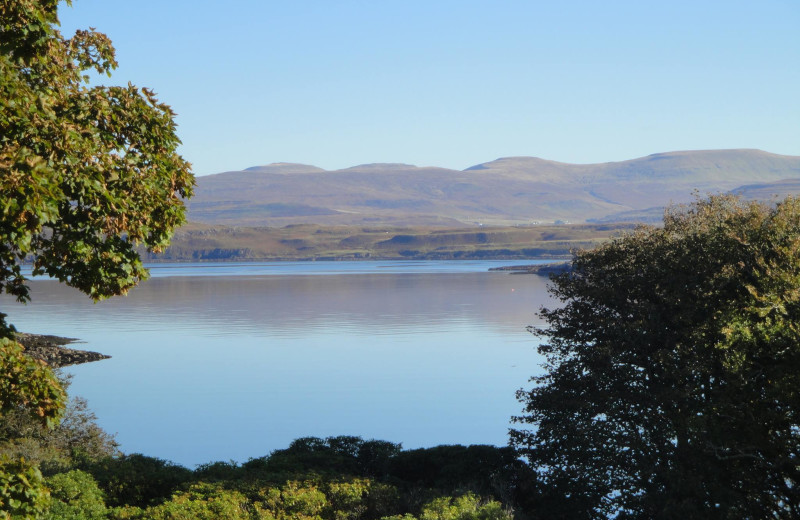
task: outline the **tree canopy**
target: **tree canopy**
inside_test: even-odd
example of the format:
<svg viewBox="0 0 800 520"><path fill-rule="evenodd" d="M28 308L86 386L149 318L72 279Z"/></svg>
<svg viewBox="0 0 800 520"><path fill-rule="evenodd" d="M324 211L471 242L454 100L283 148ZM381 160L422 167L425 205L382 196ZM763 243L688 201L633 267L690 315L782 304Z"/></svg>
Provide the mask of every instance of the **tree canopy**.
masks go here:
<svg viewBox="0 0 800 520"><path fill-rule="evenodd" d="M525 412L514 420L528 426L512 431L512 440L539 473L544 487L561 516L569 518L795 518L800 516L800 289L800 200L792 198L771 206L724 196L715 196L666 211L663 228L644 227L595 249L574 254L573 271L554 277L551 292L564 305L540 311L547 325L532 331L546 339L538 349L547 359L545 374L533 378L534 388L517 393Z"/></svg>
<svg viewBox="0 0 800 520"><path fill-rule="evenodd" d="M191 195L194 181L188 163L177 154L178 139L172 109L158 101L151 90L134 86L91 86L88 73L109 74L117 66L111 41L103 33L79 30L69 39L58 31L57 0L1 0L0 5L0 205L0 289L24 301L30 296L19 264L25 260L33 260L34 274L47 274L98 299L125 292L147 275L135 248L138 242L155 251L167 245L173 229L184 221L184 198Z"/></svg>
<svg viewBox="0 0 800 520"><path fill-rule="evenodd" d="M175 132L174 113L145 87L91 85L89 73L108 74L117 66L111 41L102 33L82 29L67 39L60 34L57 13L60 0L0 0L0 289L25 303L30 296L21 264L32 261L34 275L46 274L82 291L96 300L124 293L148 275L136 250L139 244L155 252L167 244L174 229L184 221L184 198L191 196L194 180L188 163L176 152L180 142ZM50 426L60 418L65 403L63 390L44 364L25 357L2 313L0 315L0 368L4 374L0 390L0 416L22 409ZM37 468L24 460L0 459L0 516L11 514L28 518L40 511L45 498Z"/></svg>

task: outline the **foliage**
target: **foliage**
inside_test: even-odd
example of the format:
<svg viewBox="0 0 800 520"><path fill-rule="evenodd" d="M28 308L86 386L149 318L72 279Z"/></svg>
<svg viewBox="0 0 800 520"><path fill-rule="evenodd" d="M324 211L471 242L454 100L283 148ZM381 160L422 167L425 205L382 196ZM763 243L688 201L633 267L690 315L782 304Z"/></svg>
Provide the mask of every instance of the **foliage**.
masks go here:
<svg viewBox="0 0 800 520"><path fill-rule="evenodd" d="M62 415L65 398L64 392L52 372L40 361L25 356L21 345L7 338L0 338L0 372L3 376L0 380L0 421L13 414L22 413L30 418L30 422L39 427L52 427ZM45 508L48 496L47 490L43 486L42 476L37 466L21 457L12 458L4 450L0 459L0 517L33 518Z"/></svg>
<svg viewBox="0 0 800 520"><path fill-rule="evenodd" d="M178 491L168 500L160 504L145 508L127 506L117 508L111 517L121 519L159 519L163 518L210 519L219 518L234 519L254 518L274 520L305 519L343 520L349 518L378 518L374 513L370 514L365 504L370 491L375 484L367 480L353 480L321 482L312 480L302 481L288 481L281 484L266 484L255 481L248 484L216 483L199 482L191 484L184 490Z"/></svg>
<svg viewBox="0 0 800 520"><path fill-rule="evenodd" d="M499 502L494 501L482 502L477 496L470 494L456 497L441 497L433 500L424 506L419 516L419 520L510 520L514 517L511 512L503 508ZM382 518L382 520L417 520L414 516L407 514Z"/></svg>
<svg viewBox="0 0 800 520"><path fill-rule="evenodd" d="M235 461L216 461L214 462L199 464L194 471L194 475L197 479L209 482L215 482L223 480L231 480L241 478L241 474L240 465Z"/></svg>
<svg viewBox="0 0 800 520"><path fill-rule="evenodd" d="M323 514L324 517L339 520L370 518L378 518L405 509L407 504L401 499L401 492L393 485L382 483L372 479L341 477L335 480L324 482L322 488L327 498L328 506Z"/></svg>
<svg viewBox="0 0 800 520"><path fill-rule="evenodd" d="M499 448L494 446L482 445L463 446L459 445L449 445L399 452L391 461L391 475L399 481L434 490L440 493L471 492L483 496L492 496L512 504L520 499L518 488L520 481L529 481L533 477L512 448L506 447Z"/></svg>
<svg viewBox="0 0 800 520"><path fill-rule="evenodd" d="M49 492L44 486L43 478L37 466L22 459L12 460L3 456L0 460L0 519L17 519L24 520L36 518L45 511L49 503Z"/></svg>
<svg viewBox="0 0 800 520"><path fill-rule="evenodd" d="M174 228L184 221L183 198L191 195L194 182L188 164L175 152L178 144L171 108L158 102L152 91L129 85L122 87L90 86L88 73L109 74L117 65L109 38L93 30L76 32L72 38L64 38L57 29L59 0L0 0L0 289L25 303L30 295L20 264L31 259L34 275L45 274L78 289L96 300L125 292L148 275L135 248L140 243L154 252L166 246ZM23 409L50 426L57 422L64 404L64 394L47 368L23 356L21 348L9 339L14 331L0 312L0 367L4 376L0 382L0 415ZM34 484L23 467L18 474L9 473L12 463L2 463L0 470L8 482ZM35 494L31 494L23 499L34 509L38 507ZM10 499L3 506L5 511L12 507Z"/></svg>
<svg viewBox="0 0 800 520"><path fill-rule="evenodd" d="M115 445L110 437L96 426L93 414L87 410L85 401L75 400L65 409L66 394L56 375L41 361L25 356L21 345L7 338L0 338L0 345L0 408L0 518L6 515L16 518L34 518L46 509L49 496L38 466L42 463L58 466L68 465L77 458L84 459L115 452ZM54 518L70 518L68 510L72 505L62 507L56 504Z"/></svg>
<svg viewBox="0 0 800 520"><path fill-rule="evenodd" d="M71 397L67 405L60 422L52 427L48 427L35 417L31 416L25 409L16 408L3 415L0 419L0 453L15 457L22 457L31 462L39 464L45 475L63 471L83 462L97 460L118 455L118 447L113 437L97 426L95 416L88 408L86 401L79 397ZM69 378L60 373L56 372L59 382L65 390L69 384Z"/></svg>
<svg viewBox="0 0 800 520"><path fill-rule="evenodd" d="M0 338L0 372L3 376L0 380L0 418L9 413L23 409L41 423L50 426L56 424L62 415L66 396L57 379L44 363L24 355L24 347L14 341L7 338Z"/></svg>
<svg viewBox="0 0 800 520"><path fill-rule="evenodd" d="M49 438L66 453L73 462L98 460L119 455L118 445L113 436L101 429L96 423L96 416L89 410L87 401L80 397L73 397L69 401L64 414L58 426L49 432Z"/></svg>
<svg viewBox="0 0 800 520"><path fill-rule="evenodd" d="M104 500L104 495L91 475L79 470L73 470L68 472L55 475L46 479L46 484L50 490L52 500L44 518L55 520L100 520L106 518L107 511Z"/></svg>
<svg viewBox="0 0 800 520"><path fill-rule="evenodd" d="M327 438L307 437L293 441L288 448L240 465L234 462L218 462L201 465L194 471L154 458L136 454L108 457L92 461L78 459L74 461L83 471L69 471L67 482L77 479L73 475L86 476L77 487L81 489L100 489L109 519L180 518L184 519L225 518L351 520L375 520L389 518L436 518L431 511L446 511L449 518L494 520L510 518L509 508L519 495L498 493L498 489L513 490L526 473L498 471L516 457L510 449L487 446L447 446L403 452L398 444L349 436ZM73 504L54 491L54 498L65 503L54 507L83 507L84 497ZM491 481L497 485L487 487L487 492L466 492L469 487L481 488L475 483ZM368 476L376 467L382 468L376 476Z"/></svg>
<svg viewBox="0 0 800 520"><path fill-rule="evenodd" d="M110 518L118 520L172 519L176 518L201 520L221 518L229 519L294 520L375 520L381 519L428 520L510 520L513 515L498 502L482 500L471 494L452 497L448 496L435 498L416 511L419 516L401 510L397 503L385 498L397 496L392 487L367 479L352 479L288 481L278 485L254 482L250 485L237 487L222 483L194 483L172 495L170 499L160 504L144 508L128 506L119 507L111 511Z"/></svg>
<svg viewBox="0 0 800 520"><path fill-rule="evenodd" d="M397 444L348 436L322 438L310 437L298 439L286 449L241 465L234 462L205 464L192 471L163 460L137 454L108 456L92 459L80 456L49 466L52 472L45 480L53 495L50 502L40 476L35 491L43 493L40 508L46 518L106 518L119 520L240 518L255 519L379 520L384 518L410 520L427 519L510 520L513 501L520 498L518 493L500 496L502 503L497 501L498 489L514 489L527 474L496 472L514 455L509 449L486 446L444 446L403 452ZM486 494L466 490L477 483L491 481L498 483ZM386 471L376 477L367 477L376 459ZM270 461L273 455L278 457L275 466Z"/></svg>
<svg viewBox="0 0 800 520"><path fill-rule="evenodd" d="M295 439L287 449L277 450L268 456L252 459L241 465L219 462L198 467L196 474L199 478L220 480L243 479L277 482L317 475L329 478L344 476L366 477L390 483L399 490L398 498L384 497L387 501L396 500L400 509L417 511L426 502L438 496L470 492L524 507L529 501L536 480L530 469L520 460L513 449L482 445L468 446L453 445L402 451L399 444L350 436L324 438L310 437Z"/></svg>
<svg viewBox="0 0 800 520"><path fill-rule="evenodd" d="M90 86L87 72L109 74L117 65L110 39L94 30L78 31L72 38L64 38L58 30L58 0L0 0L0 172L0 292L5 291L24 301L30 296L19 263L32 256L35 275L45 273L98 299L126 292L147 274L133 246L140 242L155 251L167 245L173 229L184 221L183 197L191 195L194 182L187 163L175 152L180 142L175 134L174 113L148 90L129 85L124 87Z"/></svg>
<svg viewBox="0 0 800 520"><path fill-rule="evenodd" d="M174 519L197 520L248 520L253 518L250 513L251 508L246 499L241 493L210 484L195 484L185 491L177 493L168 501L158 505L144 509L133 507L124 507L113 511L110 517L116 520L170 520Z"/></svg>
<svg viewBox="0 0 800 520"><path fill-rule="evenodd" d="M270 475L278 475L282 477L297 478L312 472L322 474L331 473L338 474L372 476L384 476L388 471L391 458L401 452L401 445L389 442L377 440L364 440L356 436L336 436L327 438L307 437L296 439L285 450L276 450L266 457L252 459L242 465L242 470L250 476L259 476L266 479Z"/></svg>
<svg viewBox="0 0 800 520"><path fill-rule="evenodd" d="M327 497L314 482L308 482L289 481L279 488L275 487L267 488L262 491L262 500L258 508L260 512L264 513L263 518L271 520L321 520L321 514L328 505Z"/></svg>
<svg viewBox="0 0 800 520"><path fill-rule="evenodd" d="M192 480L192 472L182 466L160 459L139 454L132 454L116 457L110 457L80 465L80 468L93 476L107 496L107 505L112 506L129 505L143 507L160 503L169 498L178 487Z"/></svg>
<svg viewBox="0 0 800 520"><path fill-rule="evenodd" d="M644 227L594 250L576 253L572 271L553 278L552 294L566 305L541 312L548 326L533 331L548 339L538 350L547 357L546 374L532 378L534 389L517 393L526 408L517 421L534 427L512 431L512 441L539 472L546 493L541 504L557 518L797 518L800 514L800 256L800 200L791 198L774 206L743 202L733 197L714 196L687 206L667 211L663 228Z"/></svg>

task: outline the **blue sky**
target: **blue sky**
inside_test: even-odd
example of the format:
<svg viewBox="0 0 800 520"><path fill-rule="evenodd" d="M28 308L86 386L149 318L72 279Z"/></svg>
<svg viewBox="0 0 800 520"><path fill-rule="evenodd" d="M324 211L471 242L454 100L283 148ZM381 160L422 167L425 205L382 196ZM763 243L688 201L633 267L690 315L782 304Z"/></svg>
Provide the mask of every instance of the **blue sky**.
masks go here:
<svg viewBox="0 0 800 520"><path fill-rule="evenodd" d="M301 162L332 170L371 162L398 162L460 169L505 156L535 156L564 162L587 163L625 160L659 152L694 149L755 148L786 155L800 155L800 4L797 0L649 2L645 1L397 0L136 0L75 0L72 7L61 7L62 31L68 36L78 28L94 27L112 38L120 65L108 84L132 83L154 89L177 113L183 154L199 176L274 162Z"/></svg>

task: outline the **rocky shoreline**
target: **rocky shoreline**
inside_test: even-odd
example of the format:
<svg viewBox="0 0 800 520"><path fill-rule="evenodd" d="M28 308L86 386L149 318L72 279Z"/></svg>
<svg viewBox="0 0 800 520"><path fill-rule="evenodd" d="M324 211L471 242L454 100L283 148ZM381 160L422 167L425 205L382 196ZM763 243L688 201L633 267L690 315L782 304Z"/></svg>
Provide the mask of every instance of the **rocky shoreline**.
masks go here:
<svg viewBox="0 0 800 520"><path fill-rule="evenodd" d="M529 265L507 266L489 268L489 271L507 271L513 274L534 274L544 276L557 275L571 270L572 266L571 262L558 262L556 263L552 263L536 265Z"/></svg>
<svg viewBox="0 0 800 520"><path fill-rule="evenodd" d="M53 368L57 368L97 361L110 358L110 356L95 352L69 348L64 346L79 341L75 339L56 336L24 333L15 333L15 340L25 347L25 353L29 356L43 361Z"/></svg>

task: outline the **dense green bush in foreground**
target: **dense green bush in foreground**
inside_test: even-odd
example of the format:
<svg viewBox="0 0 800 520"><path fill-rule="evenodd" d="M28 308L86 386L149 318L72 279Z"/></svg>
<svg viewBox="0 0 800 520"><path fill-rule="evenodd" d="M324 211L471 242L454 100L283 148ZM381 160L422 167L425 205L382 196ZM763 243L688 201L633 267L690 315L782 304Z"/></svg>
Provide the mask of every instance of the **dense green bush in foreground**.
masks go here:
<svg viewBox="0 0 800 520"><path fill-rule="evenodd" d="M356 437L335 437L326 439L306 438L297 440L288 448L241 464L220 462L203 465L193 471L162 460L138 454L75 460L67 472L64 465L45 479L53 497L44 518L61 519L206 519L221 518L240 519L414 519L512 519L511 501L516 490L514 484L525 470L508 449L488 446L446 446L402 452L399 446L381 441L364 441ZM376 444L392 448L367 461L381 468L376 472L363 458Z"/></svg>
<svg viewBox="0 0 800 520"><path fill-rule="evenodd" d="M522 511L517 500L523 495L520 483L531 481L527 467L519 461L511 449L488 446L440 446L428 449L402 450L399 444L350 436L296 439L289 447L243 463L213 462L191 469L142 454L120 454L112 437L101 430L82 399L72 401L59 425L50 429L26 413L9 413L0 419L0 453L30 462L30 478L41 479L35 468L40 466L46 491L26 507L24 499L9 518L42 518L55 520L144 519L307 519L331 520L348 519L509 519ZM15 482L2 483L10 493Z"/></svg>

